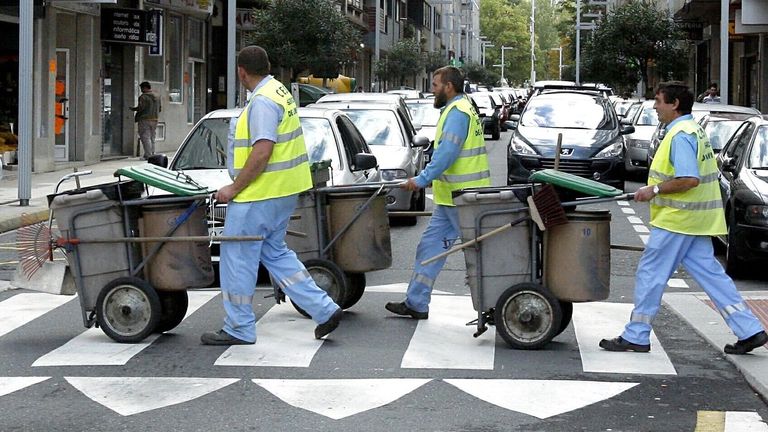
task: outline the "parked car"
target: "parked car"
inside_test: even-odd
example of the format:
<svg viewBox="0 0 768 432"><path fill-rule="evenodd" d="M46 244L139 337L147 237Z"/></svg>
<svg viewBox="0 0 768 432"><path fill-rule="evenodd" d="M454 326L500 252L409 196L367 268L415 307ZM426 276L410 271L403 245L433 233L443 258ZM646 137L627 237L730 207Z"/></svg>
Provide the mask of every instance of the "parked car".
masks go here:
<svg viewBox="0 0 768 432"><path fill-rule="evenodd" d="M484 134L490 134L492 139L496 140L500 139L501 127L500 119L501 117L501 107L494 102L489 92L476 92L469 95L476 107L483 123L484 130Z"/></svg>
<svg viewBox="0 0 768 432"><path fill-rule="evenodd" d="M627 155L625 159L625 168L627 172L643 171L647 171L648 154L648 150L652 136L659 122L653 100L648 100L639 104L639 109L628 111L634 113L634 117L626 117L620 120L624 124L630 124L634 126L636 132L626 135Z"/></svg>
<svg viewBox="0 0 768 432"><path fill-rule="evenodd" d="M620 117L626 117L627 111L634 105L639 104L643 102L638 99L629 99L617 98L612 101L617 114Z"/></svg>
<svg viewBox="0 0 768 432"><path fill-rule="evenodd" d="M417 132L429 139L430 145L425 150L425 161L429 162L433 150L437 124L441 113L440 109L434 107L434 98L424 99L407 100L406 104L415 123L421 124L421 129Z"/></svg>
<svg viewBox="0 0 768 432"><path fill-rule="evenodd" d="M558 134L562 134L562 141L559 169L565 172L599 181L623 190L625 178L624 160L625 154L624 135L634 132L633 125L621 125L608 99L598 94L587 92L561 90L543 93L530 98L512 135L508 148L508 184L526 183L532 171L554 167L557 140Z"/></svg>
<svg viewBox="0 0 768 432"><path fill-rule="evenodd" d="M737 276L750 266L768 264L768 116L751 117L742 123L717 157L717 163L721 173L719 180L728 229L728 235L717 238L726 245L726 271L733 276Z"/></svg>
<svg viewBox="0 0 768 432"><path fill-rule="evenodd" d="M424 94L419 90L407 89L399 89L395 90L390 90L386 93L393 94L397 94L402 96L405 100L414 99L420 99L424 98Z"/></svg>
<svg viewBox="0 0 768 432"><path fill-rule="evenodd" d="M420 128L419 124L414 123L413 119L402 95L390 93L338 93L325 95L316 102L317 104L334 103L355 103L359 102L370 103L385 103L396 104L400 107L402 112L410 119L410 125L414 132Z"/></svg>
<svg viewBox="0 0 768 432"><path fill-rule="evenodd" d="M695 102L692 107L692 115L694 120L698 122L707 115L712 114L737 114L760 115L760 111L754 108L734 105L714 104L707 104ZM650 167L657 148L666 133L666 123L659 123L651 139L648 151L648 166Z"/></svg>
<svg viewBox="0 0 768 432"><path fill-rule="evenodd" d="M310 104L314 103L322 97L327 94L333 93L329 90L309 84L299 83L299 106L304 107Z"/></svg>
<svg viewBox="0 0 768 432"><path fill-rule="evenodd" d="M382 180L387 181L401 181L419 174L425 166L424 149L429 146L429 141L426 137L415 134L408 115L401 112L398 104L384 103L356 102L358 103L329 103L318 105L335 108L345 112L361 132L377 159ZM425 207L426 193L424 189L414 192L394 187L387 193L387 207L389 211L423 211ZM410 224L416 224L416 217L399 218Z"/></svg>
<svg viewBox="0 0 768 432"><path fill-rule="evenodd" d="M720 152L736 130L744 121L751 117L756 116L753 114L729 113L706 114L699 122L699 123L705 131L715 154Z"/></svg>

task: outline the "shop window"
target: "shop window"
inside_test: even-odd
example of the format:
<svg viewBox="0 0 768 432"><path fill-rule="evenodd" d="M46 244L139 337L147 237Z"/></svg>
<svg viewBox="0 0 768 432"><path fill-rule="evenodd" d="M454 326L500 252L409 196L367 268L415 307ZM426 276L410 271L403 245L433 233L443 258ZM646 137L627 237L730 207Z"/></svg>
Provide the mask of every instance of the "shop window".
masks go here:
<svg viewBox="0 0 768 432"><path fill-rule="evenodd" d="M175 15L170 15L168 19L168 51L167 55L168 67L168 92L170 103L182 103L183 76L185 63L182 59L182 41L183 37L178 37L183 34L183 24L181 16Z"/></svg>
<svg viewBox="0 0 768 432"><path fill-rule="evenodd" d="M187 23L188 31L189 57L192 58L202 60L204 57L204 27L202 21L190 18Z"/></svg>

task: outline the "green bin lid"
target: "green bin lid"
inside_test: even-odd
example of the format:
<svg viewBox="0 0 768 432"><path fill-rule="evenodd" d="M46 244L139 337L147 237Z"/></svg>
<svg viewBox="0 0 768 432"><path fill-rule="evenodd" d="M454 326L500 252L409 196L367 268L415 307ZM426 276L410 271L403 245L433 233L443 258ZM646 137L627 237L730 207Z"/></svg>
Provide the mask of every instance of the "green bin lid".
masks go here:
<svg viewBox="0 0 768 432"><path fill-rule="evenodd" d="M529 180L535 182L547 183L572 190L584 193L591 196L604 197L614 197L623 194L624 192L609 185L568 173L552 169L545 169L531 173Z"/></svg>
<svg viewBox="0 0 768 432"><path fill-rule="evenodd" d="M124 176L171 193L178 196L190 196L208 194L213 192L206 187L198 184L190 177L180 171L176 171L150 164L139 165L121 168L114 173L115 176Z"/></svg>

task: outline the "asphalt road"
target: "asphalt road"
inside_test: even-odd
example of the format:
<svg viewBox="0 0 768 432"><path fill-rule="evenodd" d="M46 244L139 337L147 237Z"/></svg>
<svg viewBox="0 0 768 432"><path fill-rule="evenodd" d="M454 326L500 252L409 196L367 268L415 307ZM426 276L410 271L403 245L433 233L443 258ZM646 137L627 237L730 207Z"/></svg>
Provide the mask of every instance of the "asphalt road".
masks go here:
<svg viewBox="0 0 768 432"><path fill-rule="evenodd" d="M471 338L474 328L463 325L475 316L465 284L464 254L451 255L437 282L429 320L420 322L394 317L384 310L384 303L402 299L419 236L428 223L425 218L413 227L392 227L393 266L389 269L368 274L368 290L359 303L346 312L340 328L321 344L312 338L313 323L297 314L290 305L275 306L272 299L256 297L259 342L243 351L199 345L200 333L220 328L223 312L218 290L189 291L193 312L176 329L134 345L115 345L98 329L84 330L77 299L12 290L0 293L0 431L106 431L169 430L214 431L225 430L316 431L691 431L724 413L748 423L758 416L768 420L768 408L721 352L707 343L670 310L664 307L654 323L656 338L651 355L605 353L594 349L597 338L619 335L631 303L634 272L640 253L616 250L611 253L611 295L606 301L576 305L573 324L544 349L536 351L511 350L490 330L478 339ZM624 206L611 202L596 207L612 211L611 243L642 246L642 227L648 220L648 207L634 203ZM488 141L494 185L504 185L507 134L498 141ZM669 292L699 290L683 271L674 278L683 282ZM763 290L765 281L738 280L741 290ZM640 183L629 183L627 190L636 189Z"/></svg>

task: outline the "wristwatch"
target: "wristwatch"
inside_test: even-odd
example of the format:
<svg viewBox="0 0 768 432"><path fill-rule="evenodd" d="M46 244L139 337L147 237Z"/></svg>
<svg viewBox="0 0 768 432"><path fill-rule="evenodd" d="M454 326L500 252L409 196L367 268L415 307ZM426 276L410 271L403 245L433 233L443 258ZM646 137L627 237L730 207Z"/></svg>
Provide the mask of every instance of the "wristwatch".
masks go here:
<svg viewBox="0 0 768 432"><path fill-rule="evenodd" d="M655 195L659 195L660 191L659 185L657 184L655 185L654 185L652 190L654 194Z"/></svg>

